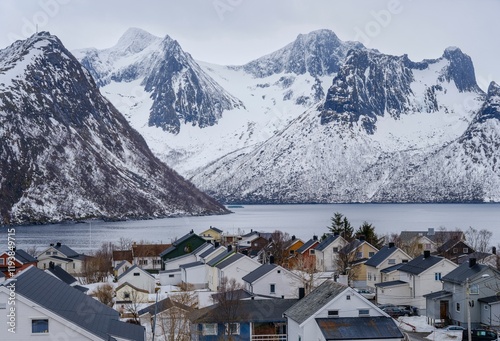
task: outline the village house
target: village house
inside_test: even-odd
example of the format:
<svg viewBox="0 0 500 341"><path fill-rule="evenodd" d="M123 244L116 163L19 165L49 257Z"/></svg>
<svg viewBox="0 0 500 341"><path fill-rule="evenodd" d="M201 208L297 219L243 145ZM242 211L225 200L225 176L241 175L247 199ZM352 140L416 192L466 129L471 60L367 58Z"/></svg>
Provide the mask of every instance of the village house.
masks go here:
<svg viewBox="0 0 500 341"><path fill-rule="evenodd" d="M119 321L119 313L105 305L51 275L33 266L20 272L15 276L16 308L15 333L7 333L9 323L7 313L0 315L0 323L5 327L1 334L10 341L38 340L37 341L60 339L79 341L87 340L91 341L100 340L145 341L145 329L141 326ZM12 280L9 280L0 285L0 306L9 307L8 300Z"/></svg>
<svg viewBox="0 0 500 341"><path fill-rule="evenodd" d="M366 274L366 285L371 291L375 291L375 284L390 280L389 277L382 275L382 271L390 268L396 265L406 263L412 258L393 243L392 242L382 248L365 262ZM392 271L388 271L387 273L392 273Z"/></svg>
<svg viewBox="0 0 500 341"><path fill-rule="evenodd" d="M9 267L9 254L6 252L0 254L0 272L7 278L11 277L20 271L25 269L32 265L37 266L37 259L30 255L22 249L14 249L14 264Z"/></svg>
<svg viewBox="0 0 500 341"><path fill-rule="evenodd" d="M59 242L54 244L50 244L50 247L46 249L42 252L38 254L37 259L38 260L37 267L40 269L47 269L52 261L54 264L59 266L69 273L74 275L78 275L82 273L83 265L85 258L90 256L86 256L75 251L66 245L64 245Z"/></svg>
<svg viewBox="0 0 500 341"><path fill-rule="evenodd" d="M208 284L209 289L213 291L217 291L220 285L223 278L232 279L237 283L243 286L244 283L242 278L246 275L260 266L261 264L255 260L249 257L239 253L235 253L226 258L217 264L213 267L215 271L213 272L213 276Z"/></svg>
<svg viewBox="0 0 500 341"><path fill-rule="evenodd" d="M113 267L113 275L116 277L120 276L122 274L132 267L132 265L129 261L125 260L123 260L117 264Z"/></svg>
<svg viewBox="0 0 500 341"><path fill-rule="evenodd" d="M350 268L347 272L349 272L352 279L352 286L364 288L367 284L367 273L365 263L366 261L377 253L378 249L366 241L363 236L358 237L360 238L352 240L352 241L339 250L339 255L345 268L345 269Z"/></svg>
<svg viewBox="0 0 500 341"><path fill-rule="evenodd" d="M293 273L278 265L270 263L272 264L264 264L260 266L253 271L243 277L242 280L244 281L246 290L253 294L265 295L278 298L298 298L299 294L299 288L302 284L300 277Z"/></svg>
<svg viewBox="0 0 500 341"><path fill-rule="evenodd" d="M450 239L443 243L437 250L436 254L440 256L444 257L458 264L461 257L466 256L475 252L476 251L465 242L467 241L454 239Z"/></svg>
<svg viewBox="0 0 500 341"><path fill-rule="evenodd" d="M399 275L398 280L375 284L377 303L382 304L390 303L398 305L411 305L417 307L422 315L425 314L426 302L425 295L442 290L441 279L447 274L456 268L458 265L445 258L431 255L429 250L425 250L423 255L416 257L412 260L404 264L398 269Z"/></svg>
<svg viewBox="0 0 500 341"><path fill-rule="evenodd" d="M201 237L206 240L206 241L214 244L216 242L220 243L222 240L223 232L222 230L212 226L211 226L206 230L198 234Z"/></svg>
<svg viewBox="0 0 500 341"><path fill-rule="evenodd" d="M163 251L169 248L172 244L137 244L134 242L132 246L132 254L133 260L132 264L138 265L141 269L152 271L159 271L162 267L162 259L160 255Z"/></svg>
<svg viewBox="0 0 500 341"><path fill-rule="evenodd" d="M404 337L393 319L375 305L363 297L354 289L331 280L326 281L283 313L287 320L288 340L318 340L322 341L331 340L386 340L401 341Z"/></svg>
<svg viewBox="0 0 500 341"><path fill-rule="evenodd" d="M416 252L421 253L427 250L427 251L436 252L438 248L448 241L452 239L457 240L465 240L465 234L461 231L443 231L439 230L437 231L433 228L428 228L428 230L420 231L401 231L399 238L401 243L405 245L405 249L412 249Z"/></svg>
<svg viewBox="0 0 500 341"><path fill-rule="evenodd" d="M318 236L314 236L295 251L293 256L289 260L289 268L294 269L294 268L299 269L311 269L316 267L316 263L315 248L319 245Z"/></svg>
<svg viewBox="0 0 500 341"><path fill-rule="evenodd" d="M134 265L118 277L117 285L119 286L125 283L127 283L134 287L148 292L149 293L155 293L156 282L155 278L149 273L136 265Z"/></svg>
<svg viewBox="0 0 500 341"><path fill-rule="evenodd" d="M337 270L337 266L338 254L339 250L349 243L343 237L334 234L330 234L314 248L314 252L316 259L316 270L323 272L333 272Z"/></svg>
<svg viewBox="0 0 500 341"><path fill-rule="evenodd" d="M171 246L166 249L159 254L163 262L162 266L162 270L166 270L165 266L165 262L172 259L177 258L184 255L191 254L194 250L198 249L201 245L206 244L206 240L196 234L195 234L192 229L189 233L183 236L172 243Z"/></svg>

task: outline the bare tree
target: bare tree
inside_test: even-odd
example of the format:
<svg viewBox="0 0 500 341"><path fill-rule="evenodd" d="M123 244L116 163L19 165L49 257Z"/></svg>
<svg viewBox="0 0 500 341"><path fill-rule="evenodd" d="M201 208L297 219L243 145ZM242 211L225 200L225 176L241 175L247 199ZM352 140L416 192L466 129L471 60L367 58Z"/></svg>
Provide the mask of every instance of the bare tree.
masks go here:
<svg viewBox="0 0 500 341"><path fill-rule="evenodd" d="M479 230L470 226L465 232L466 239L469 245L477 252L488 252L489 248L490 241L493 235L491 231L484 229Z"/></svg>
<svg viewBox="0 0 500 341"><path fill-rule="evenodd" d="M284 266L287 261L289 254L288 250L292 242L292 239L288 233L284 233L276 229L272 234L271 238L272 242L269 244L268 251L273 255L275 264L282 266Z"/></svg>
<svg viewBox="0 0 500 341"><path fill-rule="evenodd" d="M31 245L33 246L30 246L25 250L26 252L27 253L33 257L37 257L39 254L40 253L37 246L35 245Z"/></svg>
<svg viewBox="0 0 500 341"><path fill-rule="evenodd" d="M105 282L108 276L111 272L113 244L109 243L103 243L100 249L95 252L90 256L86 256L83 262L81 275L80 279L83 284L87 284L101 282Z"/></svg>
<svg viewBox="0 0 500 341"><path fill-rule="evenodd" d="M176 293L165 300L163 300L165 308L167 308L156 316L156 330L161 332L161 336L158 332L159 339L162 339L166 341L188 341L191 339L190 330L190 321L188 317L189 313L198 306L198 300L196 294L192 291L182 291Z"/></svg>
<svg viewBox="0 0 500 341"><path fill-rule="evenodd" d="M130 317L132 323L136 324L140 324L139 315L138 313L142 304L147 302L137 291L133 290L129 292L123 292L121 297L116 298L125 303L124 304L123 309L123 314L127 314L127 317Z"/></svg>
<svg viewBox="0 0 500 341"><path fill-rule="evenodd" d="M114 290L113 286L108 283L103 284L97 287L93 294L100 302L106 305L111 307L113 306L113 302Z"/></svg>
<svg viewBox="0 0 500 341"><path fill-rule="evenodd" d="M309 257L299 256L294 263L293 267L294 273L298 275L300 279L301 284L305 291L306 295L315 289L316 285L315 281L317 272L316 265L316 261L314 257Z"/></svg>
<svg viewBox="0 0 500 341"><path fill-rule="evenodd" d="M218 288L218 293L214 297L214 303L218 305L217 311L217 319L226 325L226 340L233 340L233 327L236 322L244 318L240 310L241 304L243 286L237 282L234 278L228 279L227 277L223 277Z"/></svg>
<svg viewBox="0 0 500 341"><path fill-rule="evenodd" d="M353 264L356 259L356 254L358 247L351 250L347 248L339 251L336 259L337 271L338 275L348 275L348 284L357 279L357 270L352 267Z"/></svg>
<svg viewBox="0 0 500 341"><path fill-rule="evenodd" d="M131 239L122 237L121 236L116 246L116 249L119 250L125 251L126 250L130 250L132 246L133 243Z"/></svg>

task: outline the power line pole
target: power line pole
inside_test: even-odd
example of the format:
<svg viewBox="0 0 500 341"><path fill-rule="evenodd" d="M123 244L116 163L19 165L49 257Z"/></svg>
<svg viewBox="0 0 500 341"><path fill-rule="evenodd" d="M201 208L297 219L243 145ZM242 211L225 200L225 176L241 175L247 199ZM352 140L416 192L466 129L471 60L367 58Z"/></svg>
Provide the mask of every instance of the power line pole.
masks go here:
<svg viewBox="0 0 500 341"><path fill-rule="evenodd" d="M469 278L466 278L466 293L467 313L467 325L468 341L472 341L471 332L471 327L470 302L470 283Z"/></svg>

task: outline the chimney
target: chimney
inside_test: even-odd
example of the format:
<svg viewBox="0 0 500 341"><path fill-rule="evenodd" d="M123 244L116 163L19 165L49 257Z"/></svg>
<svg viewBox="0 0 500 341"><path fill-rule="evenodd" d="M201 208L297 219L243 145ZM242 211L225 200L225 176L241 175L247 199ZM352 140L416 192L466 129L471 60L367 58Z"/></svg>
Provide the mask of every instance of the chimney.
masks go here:
<svg viewBox="0 0 500 341"><path fill-rule="evenodd" d="M275 260L273 255L271 255L269 259L269 264L274 264L274 262Z"/></svg>
<svg viewBox="0 0 500 341"><path fill-rule="evenodd" d="M429 236L433 236L435 233L435 232L434 228L428 228L428 234Z"/></svg>
<svg viewBox="0 0 500 341"><path fill-rule="evenodd" d="M492 254L496 255L496 247L493 246L492 249Z"/></svg>
<svg viewBox="0 0 500 341"><path fill-rule="evenodd" d="M333 236L334 235L335 236L339 236L339 233L338 232L334 232Z"/></svg>
<svg viewBox="0 0 500 341"><path fill-rule="evenodd" d="M219 242L214 242L214 247L217 248L221 245L220 244Z"/></svg>
<svg viewBox="0 0 500 341"><path fill-rule="evenodd" d="M315 241L319 240L318 239L318 236L317 235L313 235L313 238L311 238Z"/></svg>
<svg viewBox="0 0 500 341"><path fill-rule="evenodd" d="M54 243L50 243L50 246L54 246Z"/></svg>
<svg viewBox="0 0 500 341"><path fill-rule="evenodd" d="M55 263L51 261L49 263L49 267L50 269L54 269L55 267Z"/></svg>
<svg viewBox="0 0 500 341"><path fill-rule="evenodd" d="M230 252L232 251L232 245L228 245L227 247L227 251Z"/></svg>
<svg viewBox="0 0 500 341"><path fill-rule="evenodd" d="M294 235L292 235L291 240L294 241L296 240L296 236Z"/></svg>
<svg viewBox="0 0 500 341"><path fill-rule="evenodd" d="M430 250L425 250L424 253L424 258L429 258L430 256Z"/></svg>
<svg viewBox="0 0 500 341"><path fill-rule="evenodd" d="M392 248L396 245L395 244L394 242L390 242L388 247L391 248Z"/></svg>
<svg viewBox="0 0 500 341"><path fill-rule="evenodd" d="M61 247L61 242L57 242L56 246L59 247Z"/></svg>
<svg viewBox="0 0 500 341"><path fill-rule="evenodd" d="M365 241L365 236L363 235L361 235L357 238L361 241Z"/></svg>
<svg viewBox="0 0 500 341"><path fill-rule="evenodd" d="M299 289L299 297L297 298L301 299L305 297L305 288L301 287L297 288Z"/></svg>
<svg viewBox="0 0 500 341"><path fill-rule="evenodd" d="M243 250L240 252L244 255L248 256L248 250Z"/></svg>
<svg viewBox="0 0 500 341"><path fill-rule="evenodd" d="M469 261L469 268L471 268L475 266L476 264L476 258L470 258Z"/></svg>

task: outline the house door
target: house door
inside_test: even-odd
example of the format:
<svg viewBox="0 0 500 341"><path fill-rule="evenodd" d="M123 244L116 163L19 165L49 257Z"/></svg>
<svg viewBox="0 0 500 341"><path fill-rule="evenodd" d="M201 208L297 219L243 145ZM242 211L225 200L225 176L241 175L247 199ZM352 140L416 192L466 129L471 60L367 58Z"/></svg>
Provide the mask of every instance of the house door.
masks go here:
<svg viewBox="0 0 500 341"><path fill-rule="evenodd" d="M440 301L440 319L445 320L448 318L448 309L449 301Z"/></svg>

